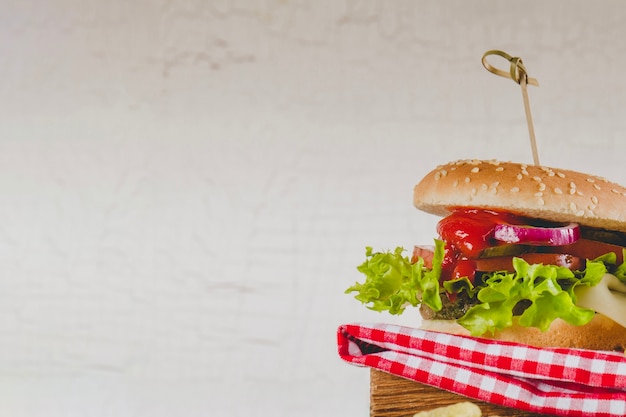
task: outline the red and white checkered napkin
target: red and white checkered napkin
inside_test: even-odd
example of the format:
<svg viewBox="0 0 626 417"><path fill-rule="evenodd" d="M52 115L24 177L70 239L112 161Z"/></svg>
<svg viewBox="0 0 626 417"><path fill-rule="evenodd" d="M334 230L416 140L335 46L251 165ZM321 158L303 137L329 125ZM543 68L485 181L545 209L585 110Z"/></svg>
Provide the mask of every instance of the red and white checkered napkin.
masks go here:
<svg viewBox="0 0 626 417"><path fill-rule="evenodd" d="M367 366L482 401L532 412L566 416L593 417L626 416L626 357L623 353L560 348L543 349L514 343L447 334L387 324L350 324L340 326L338 330L338 352L343 360L356 365Z"/></svg>

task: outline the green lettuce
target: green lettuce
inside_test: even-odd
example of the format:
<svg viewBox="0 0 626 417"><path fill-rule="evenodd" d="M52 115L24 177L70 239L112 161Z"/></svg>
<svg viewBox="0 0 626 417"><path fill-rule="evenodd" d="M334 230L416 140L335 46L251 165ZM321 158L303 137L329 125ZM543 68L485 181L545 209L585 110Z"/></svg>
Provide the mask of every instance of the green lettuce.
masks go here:
<svg viewBox="0 0 626 417"><path fill-rule="evenodd" d="M616 268L616 269L613 273L621 282L626 283L626 262L624 262ZM626 260L626 249L623 249L622 252L623 256L622 259Z"/></svg>
<svg viewBox="0 0 626 417"><path fill-rule="evenodd" d="M403 313L407 305L415 307L423 303L438 312L442 307L440 292L439 280L444 253L444 245L442 241L436 240L433 261L433 269L424 267L424 260L420 258L416 263L411 263L410 259L403 255L404 248L398 247L392 252L373 252L371 247L366 247L366 261L356 268L367 277L364 283L356 283L345 291L346 293L357 292L355 298L365 304L369 309L381 312L386 311L395 315Z"/></svg>
<svg viewBox="0 0 626 417"><path fill-rule="evenodd" d="M474 297L479 289L475 287L471 280L467 277L462 277L444 281L443 286L446 291L451 294L459 294L463 292L466 292L470 298Z"/></svg>
<svg viewBox="0 0 626 417"><path fill-rule="evenodd" d="M522 326L535 327L545 332L557 317L573 325L584 325L592 319L595 311L576 306L576 297L574 289L578 286L596 286L607 271L607 264L613 267L616 262L610 255L587 261L585 271L572 271L567 268L551 265L529 264L521 258L513 258L514 273L496 272L483 276L482 281L473 283L466 277L447 281L440 285L440 280L444 251L444 242L436 239L432 270L426 267L422 258L412 264L409 258L403 255L404 249L400 247L391 252L373 252L371 247L366 248L366 261L357 268L366 278L363 283L356 283L344 292L351 293L356 292L355 298L365 304L370 310L387 311L391 314L402 314L409 305L415 307L423 303L436 312L442 309L442 294L466 292L471 297L476 297L477 301L458 322L476 336L494 332L512 326L515 319ZM616 268L616 275L626 282L626 265L622 264Z"/></svg>
<svg viewBox="0 0 626 417"><path fill-rule="evenodd" d="M574 272L564 267L537 264L531 265L520 258L513 258L514 273L495 272L487 275L481 288L477 294L478 304L474 305L458 322L476 336L501 330L513 325L514 312L519 304L527 306L517 318L519 325L526 327L535 327L545 332L554 320L559 318L573 325L583 325L591 321L595 313L593 310L577 307L574 288L579 285L596 286L608 270L602 261L589 261L584 272Z"/></svg>

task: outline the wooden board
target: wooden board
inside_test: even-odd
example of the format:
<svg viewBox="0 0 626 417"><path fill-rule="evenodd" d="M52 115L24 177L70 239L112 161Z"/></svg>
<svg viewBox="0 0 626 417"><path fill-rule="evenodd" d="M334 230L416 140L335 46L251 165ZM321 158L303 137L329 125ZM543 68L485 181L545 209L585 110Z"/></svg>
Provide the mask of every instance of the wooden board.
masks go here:
<svg viewBox="0 0 626 417"><path fill-rule="evenodd" d="M377 370L371 368L370 377L370 417L410 417L418 412L457 403L464 401L470 401L478 405L481 409L483 416L518 417L549 417L548 415L532 413L477 401L455 394L451 393Z"/></svg>

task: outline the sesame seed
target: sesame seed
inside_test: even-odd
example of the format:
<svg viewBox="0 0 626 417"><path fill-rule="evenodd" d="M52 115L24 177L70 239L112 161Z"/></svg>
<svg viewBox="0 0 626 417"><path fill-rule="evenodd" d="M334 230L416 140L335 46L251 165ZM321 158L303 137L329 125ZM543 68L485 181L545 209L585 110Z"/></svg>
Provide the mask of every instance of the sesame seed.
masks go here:
<svg viewBox="0 0 626 417"><path fill-rule="evenodd" d="M488 188L487 184L482 184L482 187L481 185L482 190L487 191L488 189Z"/></svg>
<svg viewBox="0 0 626 417"><path fill-rule="evenodd" d="M455 171L457 169L456 166L454 166L450 167L451 172L452 171Z"/></svg>
<svg viewBox="0 0 626 417"><path fill-rule="evenodd" d="M611 189L611 193L612 192L616 194L620 194L620 192L619 191L615 189Z"/></svg>
<svg viewBox="0 0 626 417"><path fill-rule="evenodd" d="M544 184L543 182L539 184L539 189L540 191L544 191L546 188L545 182Z"/></svg>
<svg viewBox="0 0 626 417"><path fill-rule="evenodd" d="M453 183L453 187L455 187L455 189L458 185L458 180L455 180Z"/></svg>
<svg viewBox="0 0 626 417"><path fill-rule="evenodd" d="M554 171L550 170L548 172L548 176L553 177L555 175Z"/></svg>
<svg viewBox="0 0 626 417"><path fill-rule="evenodd" d="M541 198L539 198L537 202L538 202L538 204L543 206L545 203L543 199Z"/></svg>
<svg viewBox="0 0 626 417"><path fill-rule="evenodd" d="M521 190L517 187L513 187L509 190L513 193L516 193L520 191Z"/></svg>
<svg viewBox="0 0 626 417"><path fill-rule="evenodd" d="M500 172L504 170L504 169L505 168L500 166L496 168L495 171Z"/></svg>
<svg viewBox="0 0 626 417"><path fill-rule="evenodd" d="M541 192L536 192L534 195L537 197L542 197L543 195L543 193Z"/></svg>
<svg viewBox="0 0 626 417"><path fill-rule="evenodd" d="M538 176L534 176L533 179L534 180L538 182L541 182L542 180L542 178Z"/></svg>
<svg viewBox="0 0 626 417"><path fill-rule="evenodd" d="M577 208L576 204L573 202L571 202L569 206L572 212L576 212Z"/></svg>
<svg viewBox="0 0 626 417"><path fill-rule="evenodd" d="M476 195L477 194L477 190L474 186L471 191L472 195Z"/></svg>
<svg viewBox="0 0 626 417"><path fill-rule="evenodd" d="M466 183L469 183L471 181L469 177L466 177L465 180Z"/></svg>
<svg viewBox="0 0 626 417"><path fill-rule="evenodd" d="M563 193L561 189L557 187L555 189L554 187L554 192L557 194L561 194Z"/></svg>
<svg viewBox="0 0 626 417"><path fill-rule="evenodd" d="M438 173L435 173L434 179L437 181L441 178L441 176L440 172L436 172Z"/></svg>
<svg viewBox="0 0 626 417"><path fill-rule="evenodd" d="M576 193L576 189L574 188L570 188L569 190L569 194L572 195Z"/></svg>
<svg viewBox="0 0 626 417"><path fill-rule="evenodd" d="M598 190L601 190L601 187L597 184L593 184L594 188Z"/></svg>
<svg viewBox="0 0 626 417"><path fill-rule="evenodd" d="M479 172L479 168L477 167L475 167L471 169L472 174L473 173L475 173Z"/></svg>
<svg viewBox="0 0 626 417"><path fill-rule="evenodd" d="M445 177L446 175L447 177L447 172L444 168L442 171L441 169L441 175Z"/></svg>
<svg viewBox="0 0 626 417"><path fill-rule="evenodd" d="M576 188L576 184L572 182L570 182L569 185L570 188L574 189Z"/></svg>
<svg viewBox="0 0 626 417"><path fill-rule="evenodd" d="M584 215L584 210L580 210L576 212L576 216L579 216L580 217Z"/></svg>
<svg viewBox="0 0 626 417"><path fill-rule="evenodd" d="M593 196L592 195L591 200L595 206L596 205L598 204L598 198L596 196Z"/></svg>
<svg viewBox="0 0 626 417"><path fill-rule="evenodd" d="M592 178L587 178L586 180L591 183L593 183L596 181Z"/></svg>
<svg viewBox="0 0 626 417"><path fill-rule="evenodd" d="M516 176L518 180L521 180L523 178L522 175L523 174L519 174Z"/></svg>
<svg viewBox="0 0 626 417"><path fill-rule="evenodd" d="M555 174L561 178L565 178L565 174L561 173L562 172L558 172Z"/></svg>

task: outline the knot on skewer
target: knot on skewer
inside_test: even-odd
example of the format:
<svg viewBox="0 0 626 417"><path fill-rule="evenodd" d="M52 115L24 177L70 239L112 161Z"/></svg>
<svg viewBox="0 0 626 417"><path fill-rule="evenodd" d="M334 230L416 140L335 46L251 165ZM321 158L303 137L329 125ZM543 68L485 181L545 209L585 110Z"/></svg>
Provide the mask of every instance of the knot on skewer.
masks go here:
<svg viewBox="0 0 626 417"><path fill-rule="evenodd" d="M526 69L521 58L519 57L514 57L502 51L496 50L491 50L486 52L485 52L482 58L482 64L487 70L499 76L511 79L520 85L524 83L536 86L540 86L536 79L528 77ZM490 64L487 60L487 56L495 55L500 56L505 59L510 63L510 69L508 72L499 69Z"/></svg>

